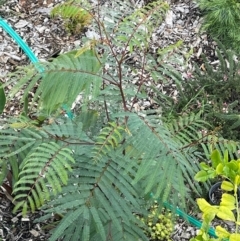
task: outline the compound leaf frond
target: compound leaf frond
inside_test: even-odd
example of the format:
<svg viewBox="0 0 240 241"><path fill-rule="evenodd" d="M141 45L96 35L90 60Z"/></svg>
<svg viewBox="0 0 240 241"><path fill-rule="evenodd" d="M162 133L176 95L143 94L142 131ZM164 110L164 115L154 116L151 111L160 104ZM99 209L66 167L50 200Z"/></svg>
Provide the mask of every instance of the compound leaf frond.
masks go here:
<svg viewBox="0 0 240 241"><path fill-rule="evenodd" d="M65 147L63 147L53 142L48 143L42 143L31 152L25 159L22 163L22 170L19 174L19 179L15 185L13 193L17 194L16 195L13 202L20 202L24 197L25 201L20 203L22 203L23 213L25 216L29 206L34 210L43 204L43 200L50 196L50 189L55 195L62 190L62 185L66 185L68 178L68 171L71 171L71 168L66 169L65 164L69 162L74 164L74 159L69 155L64 155L61 153L66 153L70 154L71 150ZM17 211L21 206L17 205L13 211Z"/></svg>

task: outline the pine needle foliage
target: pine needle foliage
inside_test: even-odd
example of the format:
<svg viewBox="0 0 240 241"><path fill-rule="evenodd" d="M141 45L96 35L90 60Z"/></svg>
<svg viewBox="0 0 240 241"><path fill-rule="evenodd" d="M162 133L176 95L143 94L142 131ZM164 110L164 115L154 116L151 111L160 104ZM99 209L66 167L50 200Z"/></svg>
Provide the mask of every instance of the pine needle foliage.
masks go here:
<svg viewBox="0 0 240 241"><path fill-rule="evenodd" d="M210 36L214 38L218 38L227 48L233 49L239 53L240 49L239 46L240 40L240 36L239 32L240 28L239 25L240 17L240 3L236 0L215 0L211 1L205 0L197 0L198 4L203 13L203 24L202 29L207 31L210 35Z"/></svg>
<svg viewBox="0 0 240 241"><path fill-rule="evenodd" d="M75 241L112 240L148 240L144 231L146 227L136 216L147 216L149 208L156 198L162 203L166 201L185 210L187 201L193 201L189 192L201 193L201 187L192 179L199 169L198 162L205 155L198 149L208 135L202 135L211 126L202 118L202 112L191 113L179 105L177 110L169 103L174 103L173 99L156 88L150 88L156 96L163 100L155 110L138 110L133 106L139 101L144 101L149 90L147 84L150 79L154 84L176 82L183 95L184 87L179 74L173 67L177 60L170 65L165 60L169 55L174 62L174 55L180 43L158 51L160 57L156 60L154 55L149 51L151 34L163 19L168 8L167 3L158 0L136 10L129 1L116 1L109 3L114 7L108 5L98 6L92 11L86 1L81 1L80 7L91 14L93 21L91 27L94 36L83 40L82 48L62 55L50 62L42 63L37 66L29 66L20 69L10 76L10 83L16 83L8 97L8 101L19 91L24 90L22 115L15 118L10 117L1 124L0 135L0 181L4 182L9 173L13 176L12 195L16 211L20 209L24 215L29 211L41 210L45 213L38 221L44 221L56 214L62 217L52 231L52 235L49 240L54 241L59 239ZM73 105L74 116L72 119L65 116L65 111ZM33 100L29 101L28 91L35 90ZM138 73L136 83L132 81L133 73ZM140 60L133 64L128 61L134 58Z"/></svg>
<svg viewBox="0 0 240 241"><path fill-rule="evenodd" d="M190 89L189 93L191 96L198 94L199 105L195 102L195 106L200 105L204 106L204 118L210 122L215 128L220 128L220 132L226 139L239 141L239 134L237 130L240 124L239 119L239 104L240 102L238 92L239 94L240 78L240 65L238 59L238 55L233 51L227 50L219 41L218 43L219 48L216 50L219 63L217 66L211 65L205 56L203 54L204 65L204 69L200 69L197 65L195 66L196 70L193 75L194 81L188 81L183 88L187 90Z"/></svg>

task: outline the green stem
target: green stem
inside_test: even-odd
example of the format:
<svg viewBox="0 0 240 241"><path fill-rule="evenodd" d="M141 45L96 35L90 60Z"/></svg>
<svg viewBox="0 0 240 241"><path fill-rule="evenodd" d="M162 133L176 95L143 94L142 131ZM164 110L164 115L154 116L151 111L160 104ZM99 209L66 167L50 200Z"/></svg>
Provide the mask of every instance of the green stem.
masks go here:
<svg viewBox="0 0 240 241"><path fill-rule="evenodd" d="M234 191L236 206L237 217L236 220L236 228L235 233L238 233L238 229L239 217L239 210L238 195L238 185L236 189L234 186Z"/></svg>

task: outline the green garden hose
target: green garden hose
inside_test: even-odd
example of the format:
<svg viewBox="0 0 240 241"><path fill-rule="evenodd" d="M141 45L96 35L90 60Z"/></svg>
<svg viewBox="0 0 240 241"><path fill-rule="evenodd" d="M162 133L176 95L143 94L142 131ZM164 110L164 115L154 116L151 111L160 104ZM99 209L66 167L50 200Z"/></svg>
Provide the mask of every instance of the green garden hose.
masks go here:
<svg viewBox="0 0 240 241"><path fill-rule="evenodd" d="M173 207L170 203L166 202L165 203L164 201L163 206L166 208L174 212L182 218L189 222L191 224L200 229L202 225L202 222L187 214L180 209L178 208ZM208 234L213 237L216 238L218 238L216 234L214 229L212 228L213 227L209 228ZM154 194L152 193L150 193L150 197L153 198Z"/></svg>
<svg viewBox="0 0 240 241"><path fill-rule="evenodd" d="M7 23L4 19L0 17L0 26L11 36L22 49L29 58L30 59L32 63L36 63L40 61L37 58L28 46L22 39Z"/></svg>
<svg viewBox="0 0 240 241"><path fill-rule="evenodd" d="M187 221L192 224L196 227L200 229L202 225L202 224L203 223L198 220L187 214L178 208L174 208L172 205L167 202L165 202L164 205L164 207L172 211L175 211L175 213ZM209 235L215 238L217 238L217 236L214 229L213 228L209 228L209 232L208 230Z"/></svg>
<svg viewBox="0 0 240 241"><path fill-rule="evenodd" d="M37 64L39 61L38 59L31 50L28 46L16 32L9 26L5 20L0 17L0 27L2 27L15 41L22 49L28 57L33 64ZM165 201L164 206L168 209L174 211L181 217L198 228L201 228L202 224L201 222L191 216L190 216L178 208L172 208L174 207L170 204L166 202ZM66 105L63 105L63 108L66 112L69 118L71 119L73 118L73 114L72 113ZM213 228L210 228L209 230L209 234L213 237L217 238L215 231ZM44 71L43 69L38 67L39 72L43 72Z"/></svg>
<svg viewBox="0 0 240 241"><path fill-rule="evenodd" d="M39 62L38 58L37 58L29 47L17 33L13 30L11 26L9 26L7 22L2 18L0 16L0 27L2 27L15 41L22 49L28 57L33 64L35 64L35 65L37 69L40 73L44 72L44 71L43 67L37 65ZM64 111L66 111L67 116L71 119L73 119L73 114L70 109L65 103L62 107Z"/></svg>

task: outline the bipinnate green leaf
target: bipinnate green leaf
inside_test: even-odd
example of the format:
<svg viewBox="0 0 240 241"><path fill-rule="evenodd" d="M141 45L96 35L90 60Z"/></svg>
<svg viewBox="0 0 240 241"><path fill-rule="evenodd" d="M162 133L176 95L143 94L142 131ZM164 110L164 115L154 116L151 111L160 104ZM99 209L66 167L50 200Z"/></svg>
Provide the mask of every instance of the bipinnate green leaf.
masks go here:
<svg viewBox="0 0 240 241"><path fill-rule="evenodd" d="M99 216L98 210L94 207L91 207L90 210L92 217L94 221L94 223L96 226L98 232L102 238L102 240L106 240L106 234L104 228L104 227Z"/></svg>
<svg viewBox="0 0 240 241"><path fill-rule="evenodd" d="M218 150L214 150L211 155L212 166L215 168L222 162L221 156Z"/></svg>
<svg viewBox="0 0 240 241"><path fill-rule="evenodd" d="M148 38L151 34L155 26L159 24L163 21L163 17L169 8L169 4L166 2L158 1L154 1L141 8L136 9L133 13L127 16L122 20L121 20L120 24L116 24L115 34L114 39L116 41L116 45L124 46L124 47L128 46L130 53L137 48L139 48L142 50L147 47L149 43Z"/></svg>
<svg viewBox="0 0 240 241"><path fill-rule="evenodd" d="M88 50L81 55L75 59L76 50L63 55L61 55L48 65L43 73L46 73L42 79L41 84L41 100L44 108L48 110L52 111L59 107L63 104L71 105L78 95L84 90L85 98L88 99L90 95L94 98L99 94L100 88L102 81L101 77L97 74L101 67L101 66L96 56L94 51Z"/></svg>
<svg viewBox="0 0 240 241"><path fill-rule="evenodd" d="M233 191L234 190L234 186L231 182L227 181L223 181L221 185L221 189L225 190L226 191Z"/></svg>
<svg viewBox="0 0 240 241"><path fill-rule="evenodd" d="M114 122L108 122L109 126L104 127L101 131L101 132L97 138L96 146L94 152L93 151L95 160L98 160L101 156L107 152L110 152L111 149L113 149L119 145L123 138L123 132L125 129L121 126Z"/></svg>
<svg viewBox="0 0 240 241"><path fill-rule="evenodd" d="M38 104L38 106L41 110L41 112L48 115L60 109L65 104L70 107L80 93L82 93L83 98L83 102L89 101L90 97L92 100L99 95L102 82L101 72L100 74L101 65L93 50L88 50L78 57L75 57L76 51L72 51L61 55L49 62L39 64L41 68L44 68L44 74L39 72L34 68L30 69L29 65L27 75L23 69L12 76L12 82L15 78L19 78L18 82L7 95L11 98L22 88L27 85L23 98L24 101L27 98L29 90L34 92L33 99L30 104L29 108L33 107L33 103ZM37 82L39 84L37 89L33 91ZM22 74L24 77L20 78Z"/></svg>
<svg viewBox="0 0 240 241"><path fill-rule="evenodd" d="M67 227L71 225L75 225L74 222L78 219L80 215L82 215L84 211L84 207L79 207L79 208L73 211L74 210L69 211L65 216L63 221L62 219L61 221L54 231L53 235L49 238L49 241L54 241L58 239L58 238L62 236ZM81 225L80 227L83 225L79 224Z"/></svg>
<svg viewBox="0 0 240 241"><path fill-rule="evenodd" d="M83 221L84 219L83 231L81 240L84 241L89 241L90 239L90 226L89 221L90 217L90 213L88 208L85 208L83 212Z"/></svg>
<svg viewBox="0 0 240 241"><path fill-rule="evenodd" d="M16 183L14 187L13 193L15 194L14 202L18 203L15 208L14 212L18 210L19 208L23 208L22 212L25 216L30 206L31 211L34 212L38 208L43 205L44 202L47 201L50 195L50 191L54 196L62 190L62 186L67 184L68 178L68 172L72 170L70 163L74 163L74 160L72 156L72 150L57 144L58 143L50 142L48 143L42 143L38 146L33 149L31 154L27 156L23 161L21 167L20 165L21 170L19 174L19 179Z"/></svg>
<svg viewBox="0 0 240 241"><path fill-rule="evenodd" d="M96 125L98 119L99 113L95 110L86 110L88 111L83 111L82 110L81 115L78 116L76 121L81 122L83 126L82 125L83 130L88 130L89 128L94 126L95 125Z"/></svg>

